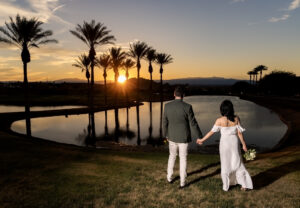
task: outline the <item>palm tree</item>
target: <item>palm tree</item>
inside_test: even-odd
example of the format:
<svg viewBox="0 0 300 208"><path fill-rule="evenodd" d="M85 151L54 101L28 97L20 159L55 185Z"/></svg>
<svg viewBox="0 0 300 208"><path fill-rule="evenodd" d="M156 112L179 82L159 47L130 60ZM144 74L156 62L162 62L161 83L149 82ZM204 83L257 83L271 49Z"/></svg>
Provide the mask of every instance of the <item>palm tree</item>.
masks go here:
<svg viewBox="0 0 300 208"><path fill-rule="evenodd" d="M117 83L119 75L119 68L123 67L123 63L125 58L126 58L126 54L122 49L121 47L117 48L116 47L112 47L109 51L109 52L111 59L111 68L113 69L115 76L115 87L117 87Z"/></svg>
<svg viewBox="0 0 300 208"><path fill-rule="evenodd" d="M260 81L262 78L262 71L268 70L268 67L264 66L265 65L260 65L255 68L258 73L259 71L260 75Z"/></svg>
<svg viewBox="0 0 300 208"><path fill-rule="evenodd" d="M139 102L139 89L140 73L141 65L140 60L147 54L148 48L147 44L145 42L141 42L139 41L132 44L130 44L130 47L128 55L133 58L136 59L137 75L137 102Z"/></svg>
<svg viewBox="0 0 300 208"><path fill-rule="evenodd" d="M41 27L43 23L36 18L27 19L26 17L20 17L20 15L15 16L15 21L11 16L9 23L5 22L5 27L0 27L0 32L5 36L0 36L0 41L9 44L14 45L21 49L21 57L23 64L24 83L25 97L25 111L29 112L29 91L28 93L29 88L27 74L27 63L31 62L29 49L33 47L39 48L40 45L51 43L57 43L57 40L53 39L47 39L53 34L51 30L46 30L44 31ZM30 123L30 119L27 119L26 122L27 135L31 137Z"/></svg>
<svg viewBox="0 0 300 208"><path fill-rule="evenodd" d="M152 94L152 75L153 71L152 62L155 61L156 57L156 50L151 48L148 49L150 50L148 50L146 55L146 59L149 63L148 71L150 74L150 97Z"/></svg>
<svg viewBox="0 0 300 208"><path fill-rule="evenodd" d="M72 64L72 66L79 68L83 71L81 72L85 72L86 77L88 81L88 87L90 83L89 78L90 80L90 74L89 70L90 60L88 56L84 54L81 55L77 57L79 58L77 59L75 64Z"/></svg>
<svg viewBox="0 0 300 208"><path fill-rule="evenodd" d="M117 104L118 88L118 83L117 83L119 75L119 68L123 66L123 62L126 57L126 53L122 51L121 47L117 48L116 47L112 47L109 51L109 52L111 59L111 68L113 69L115 76L115 104ZM115 131L117 136L118 134L119 128L119 124L118 111L117 107L115 107Z"/></svg>
<svg viewBox="0 0 300 208"><path fill-rule="evenodd" d="M110 67L111 63L111 59L110 55L106 54L102 54L97 61L97 66L102 67L103 69L104 86L105 103L106 106L107 104L107 79L106 81L107 76L107 72Z"/></svg>
<svg viewBox="0 0 300 208"><path fill-rule="evenodd" d="M90 23L84 22L82 26L78 24L77 25L75 29L76 30L70 30L71 34L72 34L84 42L89 48L89 56L91 63L91 85L93 88L94 82L94 67L96 63L95 62L96 51L95 50L97 46L100 46L108 44L113 44L113 40L114 42L116 40L114 36L109 34L111 31L106 29L108 28L102 23L96 23L93 19Z"/></svg>
<svg viewBox="0 0 300 208"><path fill-rule="evenodd" d="M251 78L253 73L251 72L253 71L249 71L246 73L250 76L249 81L250 85L252 80Z"/></svg>
<svg viewBox="0 0 300 208"><path fill-rule="evenodd" d="M156 61L160 66L160 85L161 97L162 100L163 96L163 88L162 90L163 85L163 81L162 77L163 73L163 66L166 64L172 63L173 59L170 55L163 53L158 53L156 57Z"/></svg>
<svg viewBox="0 0 300 208"><path fill-rule="evenodd" d="M256 69L255 67L252 72L253 78L253 84L255 80L255 84L257 84L257 77L258 71Z"/></svg>
<svg viewBox="0 0 300 208"><path fill-rule="evenodd" d="M135 64L134 60L133 62L132 59L127 58L124 62L123 66L124 66L126 73L125 71L126 75L125 73L126 77L127 81L129 78L129 69L133 67Z"/></svg>

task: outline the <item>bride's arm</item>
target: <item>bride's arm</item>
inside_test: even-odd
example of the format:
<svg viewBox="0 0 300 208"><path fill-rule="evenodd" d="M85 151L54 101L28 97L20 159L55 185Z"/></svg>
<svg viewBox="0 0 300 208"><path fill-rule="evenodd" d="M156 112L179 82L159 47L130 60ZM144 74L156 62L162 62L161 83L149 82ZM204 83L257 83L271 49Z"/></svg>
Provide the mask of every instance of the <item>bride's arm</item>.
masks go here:
<svg viewBox="0 0 300 208"><path fill-rule="evenodd" d="M242 132L238 130L238 136L242 145L242 147L245 152L247 151L247 147L243 136ZM237 119L238 125L240 125L240 120L238 116Z"/></svg>
<svg viewBox="0 0 300 208"><path fill-rule="evenodd" d="M210 131L201 139L197 139L197 144L198 144L202 145L204 141L205 141L211 137L215 132L211 130L212 131ZM218 125L216 126L220 125L220 123L218 119L217 119L215 123L215 125Z"/></svg>
<svg viewBox="0 0 300 208"><path fill-rule="evenodd" d="M200 144L201 144L212 136L215 132L211 131L209 132L201 139L197 139L197 143Z"/></svg>

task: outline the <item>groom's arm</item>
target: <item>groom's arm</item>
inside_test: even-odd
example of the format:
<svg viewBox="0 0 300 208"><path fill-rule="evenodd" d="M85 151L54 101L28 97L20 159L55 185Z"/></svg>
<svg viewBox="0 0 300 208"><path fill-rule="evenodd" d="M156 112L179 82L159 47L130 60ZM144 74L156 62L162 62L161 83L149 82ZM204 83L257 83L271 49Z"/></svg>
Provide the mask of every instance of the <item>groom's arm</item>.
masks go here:
<svg viewBox="0 0 300 208"><path fill-rule="evenodd" d="M203 136L198 124L195 118L192 106L190 106L188 113L189 122L190 122L191 131L195 133L193 134L195 134L197 138L202 138Z"/></svg>
<svg viewBox="0 0 300 208"><path fill-rule="evenodd" d="M166 113L167 109L165 105L163 117L163 132L164 138L168 138L168 122L167 111Z"/></svg>

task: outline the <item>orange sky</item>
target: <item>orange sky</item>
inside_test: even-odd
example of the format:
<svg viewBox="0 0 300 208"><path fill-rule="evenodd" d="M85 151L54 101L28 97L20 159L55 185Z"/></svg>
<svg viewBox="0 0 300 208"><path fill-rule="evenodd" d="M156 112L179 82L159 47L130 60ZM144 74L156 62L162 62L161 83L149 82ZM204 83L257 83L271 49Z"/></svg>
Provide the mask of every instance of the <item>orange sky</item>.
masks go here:
<svg viewBox="0 0 300 208"><path fill-rule="evenodd" d="M219 77L243 79L248 79L247 72L261 64L266 65L269 69L268 73L273 70L284 70L293 72L299 76L300 72L299 45L300 28L299 23L299 1L291 0L278 0L272 4L262 1L239 0L209 1L182 1L176 0L156 1L135 1L131 0L101 1L92 1L48 0L42 1L32 0L25 1L8 1L0 4L0 25L9 20L8 16L14 16L18 13L22 15L38 17L45 22L43 29L51 29L54 33L53 38L59 40L58 44L47 45L40 48L31 50L32 61L28 65L28 75L29 81L50 81L67 78L74 78L85 79L85 75L78 68L72 67L75 58L81 54L88 52L88 48L81 41L70 34L69 30L75 28L76 24L82 24L84 20L89 21L93 19L104 23L117 39L115 46L120 46L127 51L130 43L137 40L144 41L158 51L170 54L175 59L173 63L165 66L164 79L195 77ZM23 72L19 49L0 43L0 81L8 81L23 80ZM147 62L142 61L141 77L148 78ZM159 66L154 65L153 79L159 79ZM96 67L95 76L96 80L102 80L102 71ZM97 55L107 51L110 46L106 46L97 49ZM136 69L132 69L129 77L136 77ZM113 80L113 72L108 72L108 78Z"/></svg>

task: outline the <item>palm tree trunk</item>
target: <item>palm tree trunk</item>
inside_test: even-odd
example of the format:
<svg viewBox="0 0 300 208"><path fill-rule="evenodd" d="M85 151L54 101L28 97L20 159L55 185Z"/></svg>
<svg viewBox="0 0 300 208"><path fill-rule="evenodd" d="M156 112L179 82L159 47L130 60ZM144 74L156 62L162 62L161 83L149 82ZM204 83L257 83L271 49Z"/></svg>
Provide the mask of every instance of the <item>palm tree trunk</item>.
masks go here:
<svg viewBox="0 0 300 208"><path fill-rule="evenodd" d="M152 73L150 73L150 101L152 97Z"/></svg>
<svg viewBox="0 0 300 208"><path fill-rule="evenodd" d="M160 73L160 90L161 98L161 102L163 99L163 86L162 73Z"/></svg>
<svg viewBox="0 0 300 208"><path fill-rule="evenodd" d="M104 93L105 101L105 105L107 105L107 89L106 76L104 78Z"/></svg>
<svg viewBox="0 0 300 208"><path fill-rule="evenodd" d="M249 80L250 85L251 83L251 75L248 77L250 77Z"/></svg>
<svg viewBox="0 0 300 208"><path fill-rule="evenodd" d="M137 88L136 86L137 90L136 88L137 92L137 103L139 103L139 89L140 75L140 68L141 68L140 64L140 60L138 58L137 63Z"/></svg>
<svg viewBox="0 0 300 208"><path fill-rule="evenodd" d="M128 84L126 84L125 89L126 102L127 108L129 104L128 87ZM129 77L129 73L128 70L130 69L126 68L126 80L128 81Z"/></svg>
<svg viewBox="0 0 300 208"><path fill-rule="evenodd" d="M24 92L25 98L25 108L26 124L26 133L28 137L31 137L31 125L30 114L30 110L29 93L29 87L27 75L27 63L25 62L23 62L24 81L24 88L25 94Z"/></svg>
<svg viewBox="0 0 300 208"><path fill-rule="evenodd" d="M90 82L89 78L87 78L88 80L87 91L88 89L88 103L90 103Z"/></svg>
<svg viewBox="0 0 300 208"><path fill-rule="evenodd" d="M262 78L262 71L260 71L260 82Z"/></svg>

